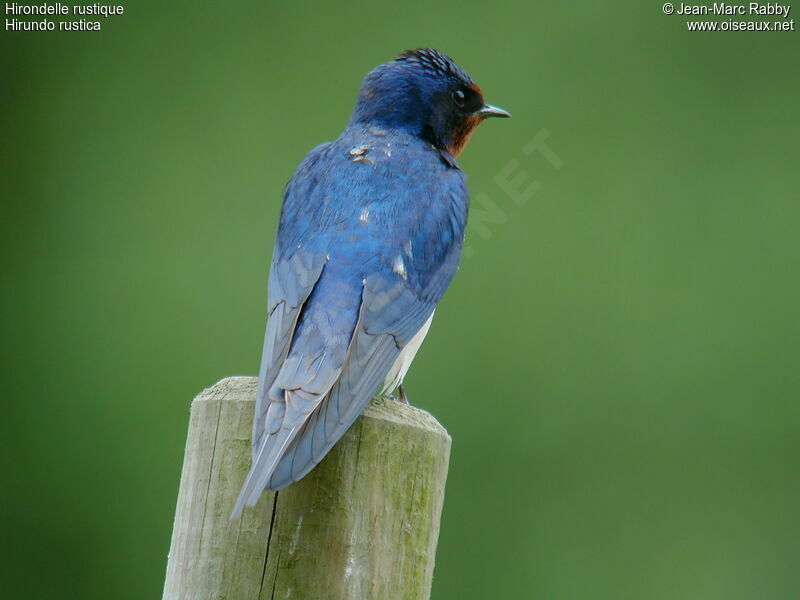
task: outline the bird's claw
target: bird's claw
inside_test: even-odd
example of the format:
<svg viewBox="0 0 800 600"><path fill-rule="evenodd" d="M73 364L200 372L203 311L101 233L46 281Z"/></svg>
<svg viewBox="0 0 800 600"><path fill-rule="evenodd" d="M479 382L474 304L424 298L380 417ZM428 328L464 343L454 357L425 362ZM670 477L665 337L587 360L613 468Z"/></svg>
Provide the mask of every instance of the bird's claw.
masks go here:
<svg viewBox="0 0 800 600"><path fill-rule="evenodd" d="M406 396L404 388L402 384L397 387L398 396L396 397L393 396L393 399L403 404L409 405L410 404Z"/></svg>

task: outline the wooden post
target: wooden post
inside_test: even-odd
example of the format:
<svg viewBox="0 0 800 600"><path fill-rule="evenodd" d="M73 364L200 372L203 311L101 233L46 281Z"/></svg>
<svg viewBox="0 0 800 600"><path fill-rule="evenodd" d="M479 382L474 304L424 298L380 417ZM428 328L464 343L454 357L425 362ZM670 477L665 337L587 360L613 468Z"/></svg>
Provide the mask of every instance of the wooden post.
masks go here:
<svg viewBox="0 0 800 600"><path fill-rule="evenodd" d="M321 463L302 480L278 492L265 492L256 507L245 509L242 517L232 522L228 519L250 463L250 438L256 386L256 378L234 377L225 379L195 397L192 408L165 583L163 600L381 599L429 599L451 441L446 431L429 413L391 400L375 399Z"/></svg>

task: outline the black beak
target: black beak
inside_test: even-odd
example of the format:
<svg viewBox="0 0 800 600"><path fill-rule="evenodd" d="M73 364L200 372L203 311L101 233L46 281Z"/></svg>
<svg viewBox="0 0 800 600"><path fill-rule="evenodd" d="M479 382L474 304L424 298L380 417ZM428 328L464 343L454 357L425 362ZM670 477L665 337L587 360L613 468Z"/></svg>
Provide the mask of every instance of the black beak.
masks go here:
<svg viewBox="0 0 800 600"><path fill-rule="evenodd" d="M477 115L485 118L490 117L496 117L511 118L512 115L504 109L494 106L486 104L475 113Z"/></svg>

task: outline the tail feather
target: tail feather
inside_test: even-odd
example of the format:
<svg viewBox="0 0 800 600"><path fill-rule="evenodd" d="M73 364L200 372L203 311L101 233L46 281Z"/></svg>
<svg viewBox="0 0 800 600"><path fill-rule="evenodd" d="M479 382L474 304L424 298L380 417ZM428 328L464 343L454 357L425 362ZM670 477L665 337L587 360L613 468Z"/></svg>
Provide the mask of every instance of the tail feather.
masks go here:
<svg viewBox="0 0 800 600"><path fill-rule="evenodd" d="M284 455L287 448L302 427L296 427L292 429L282 429L274 435L269 436L256 456L241 489L230 518L235 519L240 516L245 506L254 506L275 470L280 460Z"/></svg>

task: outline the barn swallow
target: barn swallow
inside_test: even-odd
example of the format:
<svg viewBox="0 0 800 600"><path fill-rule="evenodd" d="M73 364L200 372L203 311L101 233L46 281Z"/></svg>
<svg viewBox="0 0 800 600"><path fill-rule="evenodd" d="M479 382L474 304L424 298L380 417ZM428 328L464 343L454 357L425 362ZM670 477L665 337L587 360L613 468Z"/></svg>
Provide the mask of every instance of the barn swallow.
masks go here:
<svg viewBox="0 0 800 600"><path fill-rule="evenodd" d="M344 434L376 392L382 396L398 390L403 400L402 381L430 326L437 305L458 267L466 225L469 199L464 175L456 161L477 126L488 117L511 117L507 111L485 103L481 89L453 60L434 49L411 50L369 72L362 82L354 110L344 132L334 141L317 146L303 159L286 186L268 280L268 319L258 384L252 436L252 464L234 508L232 519L257 502L262 490L280 490L308 473Z"/></svg>

